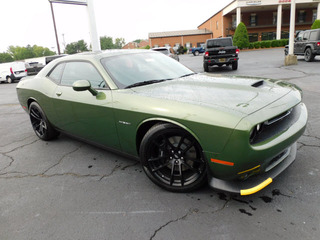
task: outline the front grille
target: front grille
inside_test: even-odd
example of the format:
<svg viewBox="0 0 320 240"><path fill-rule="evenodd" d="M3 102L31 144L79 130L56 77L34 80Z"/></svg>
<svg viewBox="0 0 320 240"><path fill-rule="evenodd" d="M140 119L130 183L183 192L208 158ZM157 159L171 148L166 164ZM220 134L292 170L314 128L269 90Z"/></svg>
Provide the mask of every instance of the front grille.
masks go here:
<svg viewBox="0 0 320 240"><path fill-rule="evenodd" d="M252 132L250 138L250 142L252 145L260 143L278 135L279 135L285 131L297 121L299 117L301 112L301 108L300 104L293 108L268 120L261 124L259 131L257 131L255 127Z"/></svg>

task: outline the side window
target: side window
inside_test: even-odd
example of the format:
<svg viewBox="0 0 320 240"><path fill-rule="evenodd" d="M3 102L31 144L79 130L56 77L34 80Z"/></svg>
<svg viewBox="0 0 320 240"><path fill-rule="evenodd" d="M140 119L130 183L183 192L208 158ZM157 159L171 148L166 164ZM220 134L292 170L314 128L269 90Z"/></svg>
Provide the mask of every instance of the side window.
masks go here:
<svg viewBox="0 0 320 240"><path fill-rule="evenodd" d="M303 36L303 40L308 40L309 38L310 32L305 32Z"/></svg>
<svg viewBox="0 0 320 240"><path fill-rule="evenodd" d="M302 41L303 33L305 32L300 32L297 37L296 40L298 41Z"/></svg>
<svg viewBox="0 0 320 240"><path fill-rule="evenodd" d="M85 62L67 62L61 79L61 83L62 85L71 86L75 81L82 80L88 80L93 88L105 88L106 84L104 80L96 69L91 63Z"/></svg>
<svg viewBox="0 0 320 240"><path fill-rule="evenodd" d="M49 73L48 77L56 83L59 84L60 82L61 77L65 64L66 63L62 63L58 65Z"/></svg>
<svg viewBox="0 0 320 240"><path fill-rule="evenodd" d="M310 41L315 41L319 40L318 35L319 32L317 31L312 31L310 34Z"/></svg>

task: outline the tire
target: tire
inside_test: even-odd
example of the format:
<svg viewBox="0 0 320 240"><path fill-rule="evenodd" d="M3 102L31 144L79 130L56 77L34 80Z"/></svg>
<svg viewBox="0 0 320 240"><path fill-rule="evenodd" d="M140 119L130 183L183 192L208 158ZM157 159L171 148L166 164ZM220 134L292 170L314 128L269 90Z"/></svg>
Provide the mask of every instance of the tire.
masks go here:
<svg viewBox="0 0 320 240"><path fill-rule="evenodd" d="M238 68L238 61L236 61L232 63L232 70L237 70Z"/></svg>
<svg viewBox="0 0 320 240"><path fill-rule="evenodd" d="M205 72L209 72L209 68L207 63L204 63L203 66Z"/></svg>
<svg viewBox="0 0 320 240"><path fill-rule="evenodd" d="M307 48L305 51L304 56L305 61L308 62L312 62L314 60L315 56L312 52L311 48Z"/></svg>
<svg viewBox="0 0 320 240"><path fill-rule="evenodd" d="M199 55L199 51L195 51L194 54L194 56L198 56Z"/></svg>
<svg viewBox="0 0 320 240"><path fill-rule="evenodd" d="M51 140L55 138L59 135L59 132L54 129L48 120L45 114L37 102L32 102L30 105L29 110L29 114L31 123L34 130L37 136L41 139L46 141Z"/></svg>
<svg viewBox="0 0 320 240"><path fill-rule="evenodd" d="M288 54L288 48L285 48L284 52L286 57Z"/></svg>
<svg viewBox="0 0 320 240"><path fill-rule="evenodd" d="M6 79L7 79L7 83L13 83L12 79L10 79L12 78L8 76Z"/></svg>
<svg viewBox="0 0 320 240"><path fill-rule="evenodd" d="M203 156L202 149L194 137L184 130L172 124L164 123L166 124L158 124L152 127L144 136L140 147L140 156L142 165L145 172L149 179L157 185L169 191L176 192L189 192L201 187L207 180L206 163Z"/></svg>

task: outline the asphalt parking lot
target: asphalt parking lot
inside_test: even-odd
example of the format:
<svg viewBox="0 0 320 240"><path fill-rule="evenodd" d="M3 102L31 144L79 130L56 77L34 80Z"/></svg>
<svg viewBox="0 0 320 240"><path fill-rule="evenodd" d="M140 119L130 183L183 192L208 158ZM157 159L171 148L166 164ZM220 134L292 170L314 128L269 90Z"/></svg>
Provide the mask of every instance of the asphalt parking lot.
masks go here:
<svg viewBox="0 0 320 240"><path fill-rule="evenodd" d="M283 48L265 50L245 51L240 53L239 70L233 71L228 67L214 69L210 74L233 74L245 76L254 76L288 80L302 88L309 115L309 119L306 131L299 141L296 161L269 186L254 195L243 197L216 192L207 187L193 193L181 194L167 192L157 187L146 177L139 164L133 160L89 145L62 135L57 140L46 142L39 140L33 132L28 116L18 103L15 88L16 84L0 84L0 240L45 239L164 239L168 240L175 239L211 239L215 240L244 239L311 239L318 240L320 235L320 114L319 106L320 100L320 57L316 57L315 62L307 63L299 56L297 66L284 66ZM202 63L202 56L182 55L179 61L197 72L203 72Z"/></svg>

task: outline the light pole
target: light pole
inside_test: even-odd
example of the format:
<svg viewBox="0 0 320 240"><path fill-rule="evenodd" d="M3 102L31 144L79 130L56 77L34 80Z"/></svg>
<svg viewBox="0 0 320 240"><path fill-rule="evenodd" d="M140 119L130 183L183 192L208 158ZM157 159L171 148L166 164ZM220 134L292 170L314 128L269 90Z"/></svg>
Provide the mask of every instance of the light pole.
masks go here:
<svg viewBox="0 0 320 240"><path fill-rule="evenodd" d="M58 40L55 23L52 5L52 3L58 3L76 5L82 5L87 7L89 25L92 48L93 51L100 51L101 49L100 43L97 32L93 4L93 0L47 0L50 2L54 24L55 31L57 43L59 54L60 56L60 50Z"/></svg>
<svg viewBox="0 0 320 240"><path fill-rule="evenodd" d="M56 41L58 53L59 56L61 54L60 49L58 37L57 32L56 26L54 13L52 3L50 0L49 1L51 9L52 16L54 28Z"/></svg>

